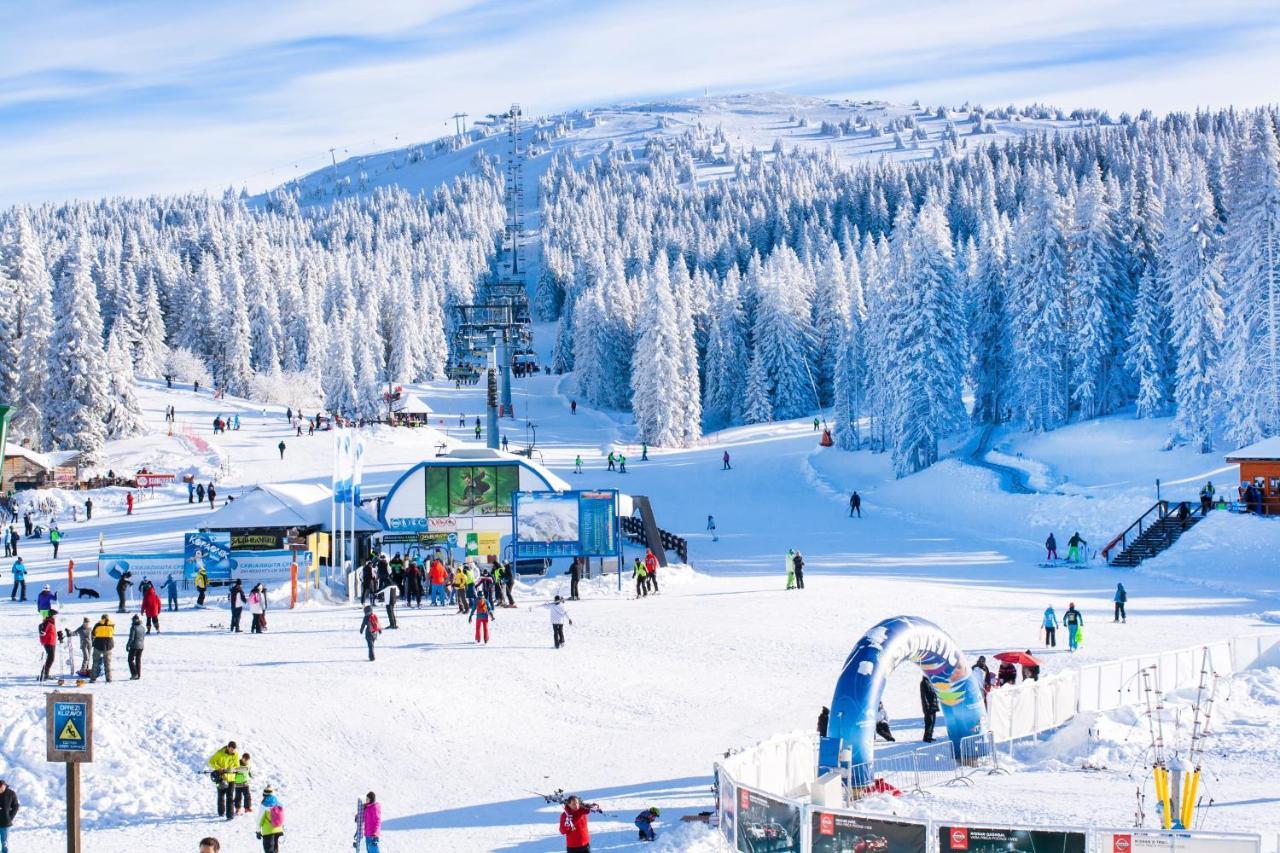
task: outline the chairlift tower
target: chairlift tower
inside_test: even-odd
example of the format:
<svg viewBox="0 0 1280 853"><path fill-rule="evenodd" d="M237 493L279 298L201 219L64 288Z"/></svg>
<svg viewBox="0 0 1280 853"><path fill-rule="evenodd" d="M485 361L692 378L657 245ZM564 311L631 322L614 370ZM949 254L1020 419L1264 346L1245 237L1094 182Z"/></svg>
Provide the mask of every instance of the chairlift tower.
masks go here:
<svg viewBox="0 0 1280 853"><path fill-rule="evenodd" d="M520 280L524 271L524 259L522 253L523 209L523 171L524 151L520 142L521 106L515 102L507 112L500 116L507 121L507 150L506 155L504 197L506 209L505 237L506 261L506 271L511 280Z"/></svg>

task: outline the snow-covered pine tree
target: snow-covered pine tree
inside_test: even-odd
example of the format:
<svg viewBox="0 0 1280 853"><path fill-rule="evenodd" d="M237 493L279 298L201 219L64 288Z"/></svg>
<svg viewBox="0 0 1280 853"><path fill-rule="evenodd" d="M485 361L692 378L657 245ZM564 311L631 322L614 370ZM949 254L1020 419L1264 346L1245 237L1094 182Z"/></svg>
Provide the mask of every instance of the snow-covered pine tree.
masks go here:
<svg viewBox="0 0 1280 853"><path fill-rule="evenodd" d="M656 446L681 446L687 432L681 420L679 397L681 390L681 357L675 349L678 336L676 303L670 288L668 269L664 257L655 260L649 274L649 292L641 313L632 373L632 405L638 438Z"/></svg>
<svg viewBox="0 0 1280 853"><path fill-rule="evenodd" d="M708 428L717 429L737 422L742 416L744 394L742 383L743 372L748 361L741 304L739 295L740 277L736 267L730 267L723 279L714 300L704 368L703 419Z"/></svg>
<svg viewBox="0 0 1280 853"><path fill-rule="evenodd" d="M249 381L252 375L251 344L251 331L243 278L238 265L232 261L223 272L223 312L216 327L209 330L217 348L212 354L214 364L221 368L215 375L221 389L235 396L247 396L249 391Z"/></svg>
<svg viewBox="0 0 1280 853"><path fill-rule="evenodd" d="M1125 272L1117 252L1112 211L1105 196L1101 175L1096 165L1080 180L1074 211L1074 222L1069 242L1070 264L1071 398L1081 417L1089 418L1108 413L1115 399L1114 372L1121 357L1121 341L1113 332L1120 323L1115 315L1117 304L1115 294L1122 289Z"/></svg>
<svg viewBox="0 0 1280 853"><path fill-rule="evenodd" d="M675 338L673 343L679 362L679 382L675 399L677 413L680 446L690 446L701 437L701 425L702 419L700 373L693 312L692 283L682 258L677 256L673 259L671 279L673 300L675 309Z"/></svg>
<svg viewBox="0 0 1280 853"><path fill-rule="evenodd" d="M142 291L138 313L138 325L135 336L135 345L133 355L133 371L140 376L154 378L160 376L167 356L166 330L154 271L148 269L142 272L139 280Z"/></svg>
<svg viewBox="0 0 1280 853"><path fill-rule="evenodd" d="M766 378L773 418L780 420L802 417L818 408L810 377L808 361L812 331L808 321L810 314L799 279L802 268L789 247L781 246L764 263L758 285L758 299L752 339L753 356ZM761 407L747 405L759 412Z"/></svg>
<svg viewBox="0 0 1280 853"><path fill-rule="evenodd" d="M0 236L0 280L7 276L11 282L4 298L10 305L0 308L0 313L11 311L10 337L5 337L11 348L0 357L0 377L16 370L12 379L0 379L0 386L6 386L3 399L13 401L14 408L9 433L15 440L27 437L36 448L45 446L44 419L45 391L50 339L53 329L52 300L52 282L38 238L32 228L26 208L18 208L13 213L4 234ZM0 341L0 348L5 347L5 341Z"/></svg>
<svg viewBox="0 0 1280 853"><path fill-rule="evenodd" d="M1217 255L1220 231L1202 164L1195 160L1182 170L1167 208L1167 220L1158 255L1158 267L1170 299L1171 331L1177 354L1174 394L1176 409L1173 438L1189 441L1202 453L1210 452L1219 394L1214 382L1223 325L1221 298L1223 283Z"/></svg>
<svg viewBox="0 0 1280 853"><path fill-rule="evenodd" d="M849 326L849 285L846 275L846 265L838 244L833 240L828 245L826 255L819 266L813 303L813 321L815 336L813 372L821 402L826 405L833 399L836 376L836 363Z"/></svg>
<svg viewBox="0 0 1280 853"><path fill-rule="evenodd" d="M129 335L124 325L118 322L109 336L105 356L105 367L107 379L107 407L103 417L107 439L121 439L141 434L145 429L141 407L137 399L133 360L130 351Z"/></svg>
<svg viewBox="0 0 1280 853"><path fill-rule="evenodd" d="M83 232L75 237L61 261L58 285L54 290L54 330L50 341L45 410L46 434L53 447L80 451L84 462L91 465L97 461L106 437L104 417L109 407L109 387L102 341L102 323L96 286L92 278L93 263L88 248L90 237Z"/></svg>
<svg viewBox="0 0 1280 853"><path fill-rule="evenodd" d="M1277 143L1274 116L1270 110L1259 110L1250 126L1249 137L1238 160L1235 182L1231 189L1225 242L1228 274L1226 333L1222 383L1233 423L1229 434L1241 444L1280 433L1280 147Z"/></svg>

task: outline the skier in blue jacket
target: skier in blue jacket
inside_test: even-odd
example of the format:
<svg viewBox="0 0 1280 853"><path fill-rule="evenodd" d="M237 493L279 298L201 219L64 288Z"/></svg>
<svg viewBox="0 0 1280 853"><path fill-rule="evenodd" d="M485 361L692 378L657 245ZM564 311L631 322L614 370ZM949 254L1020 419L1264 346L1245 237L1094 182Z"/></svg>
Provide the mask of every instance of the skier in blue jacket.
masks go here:
<svg viewBox="0 0 1280 853"><path fill-rule="evenodd" d="M1125 610L1125 605L1127 601L1127 593L1122 583L1118 583L1113 600L1115 605L1114 610L1115 611L1113 621L1127 622L1127 616Z"/></svg>
<svg viewBox="0 0 1280 853"><path fill-rule="evenodd" d="M167 592L168 604L169 611L176 611L179 609L178 604L178 588L176 580L170 572L162 586Z"/></svg>
<svg viewBox="0 0 1280 853"><path fill-rule="evenodd" d="M1053 606L1048 606L1045 611L1042 624L1045 634L1046 645L1052 647L1056 647L1056 631L1059 625Z"/></svg>
<svg viewBox="0 0 1280 853"><path fill-rule="evenodd" d="M26 601L26 568L22 557L18 557L12 566L11 570L13 577L13 587L11 595L11 600L15 600Z"/></svg>

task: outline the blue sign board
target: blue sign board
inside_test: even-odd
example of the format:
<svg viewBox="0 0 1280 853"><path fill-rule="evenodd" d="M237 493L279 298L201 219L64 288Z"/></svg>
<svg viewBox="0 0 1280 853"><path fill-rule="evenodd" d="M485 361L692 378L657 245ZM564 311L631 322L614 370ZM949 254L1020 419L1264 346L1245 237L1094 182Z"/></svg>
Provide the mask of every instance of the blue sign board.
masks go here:
<svg viewBox="0 0 1280 853"><path fill-rule="evenodd" d="M88 702L80 701L54 701L53 706L53 749L65 752L89 752L88 714Z"/></svg>
<svg viewBox="0 0 1280 853"><path fill-rule="evenodd" d="M515 492L513 518L515 553L516 558L595 557L617 556L619 552L617 493L615 490L546 492Z"/></svg>
<svg viewBox="0 0 1280 853"><path fill-rule="evenodd" d="M204 531L185 534L183 576L188 579L193 578L201 564L211 579L228 579L232 574L230 531Z"/></svg>

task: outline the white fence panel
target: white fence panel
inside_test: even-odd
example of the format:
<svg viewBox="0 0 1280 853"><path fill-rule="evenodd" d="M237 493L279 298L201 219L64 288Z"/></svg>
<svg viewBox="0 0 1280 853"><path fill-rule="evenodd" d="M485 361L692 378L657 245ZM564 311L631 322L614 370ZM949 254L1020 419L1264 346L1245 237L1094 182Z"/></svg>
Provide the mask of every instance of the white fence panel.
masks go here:
<svg viewBox="0 0 1280 853"><path fill-rule="evenodd" d="M1079 669L1079 682L1080 688L1078 706L1080 712L1092 712L1101 710L1100 684L1101 674L1101 666L1091 665Z"/></svg>
<svg viewBox="0 0 1280 853"><path fill-rule="evenodd" d="M1101 664L1099 668L1099 695L1098 710L1105 711L1117 708L1120 704L1120 693L1123 680L1120 662L1112 662Z"/></svg>
<svg viewBox="0 0 1280 853"><path fill-rule="evenodd" d="M1141 663L1139 658L1128 658L1120 660L1121 672L1121 680L1116 707L1134 704L1142 701L1142 681L1139 675Z"/></svg>
<svg viewBox="0 0 1280 853"><path fill-rule="evenodd" d="M1034 690L1007 687L1002 689L1010 692L1012 697L1011 712L1011 737L1016 738L1034 735L1036 731L1036 696Z"/></svg>
<svg viewBox="0 0 1280 853"><path fill-rule="evenodd" d="M1081 684L1078 671L1068 670L1061 673L1055 682L1056 693L1055 698L1055 726L1064 724L1073 718L1078 712L1078 702Z"/></svg>
<svg viewBox="0 0 1280 853"><path fill-rule="evenodd" d="M1012 700L1013 696L1012 691L995 690L987 694L987 709L989 725L997 741L1003 742L1013 738L1012 729L1013 723Z"/></svg>
<svg viewBox="0 0 1280 853"><path fill-rule="evenodd" d="M1230 643L1225 641L1212 644L1208 647L1213 670L1218 676L1225 677L1233 674Z"/></svg>

